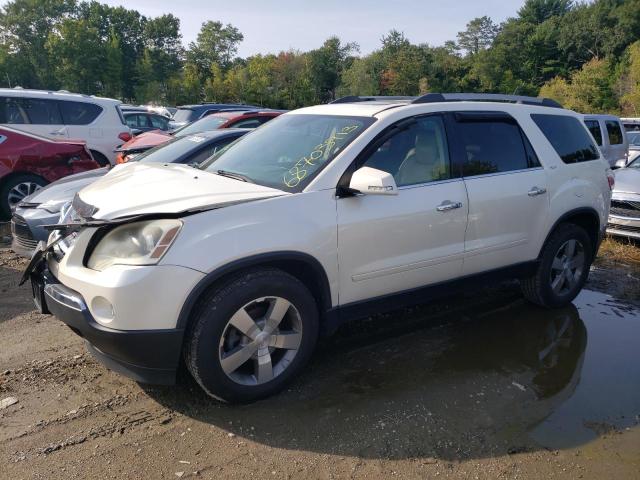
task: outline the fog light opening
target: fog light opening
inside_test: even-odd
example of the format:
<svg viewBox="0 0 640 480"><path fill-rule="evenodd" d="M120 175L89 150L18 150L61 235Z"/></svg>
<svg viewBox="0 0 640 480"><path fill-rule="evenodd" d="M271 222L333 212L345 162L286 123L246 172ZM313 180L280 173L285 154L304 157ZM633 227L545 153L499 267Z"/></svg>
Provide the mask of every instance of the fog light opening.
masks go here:
<svg viewBox="0 0 640 480"><path fill-rule="evenodd" d="M93 299L91 304L92 308L91 307L92 312L98 321L102 323L110 323L115 317L114 309L112 304L104 297L98 296Z"/></svg>

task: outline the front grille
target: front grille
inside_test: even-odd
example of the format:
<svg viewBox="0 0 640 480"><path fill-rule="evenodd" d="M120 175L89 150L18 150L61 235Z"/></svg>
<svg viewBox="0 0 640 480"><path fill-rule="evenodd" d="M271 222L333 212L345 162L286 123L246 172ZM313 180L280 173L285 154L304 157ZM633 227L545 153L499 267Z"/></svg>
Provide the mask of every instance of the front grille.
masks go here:
<svg viewBox="0 0 640 480"><path fill-rule="evenodd" d="M15 240L17 244L24 248L30 249L34 249L37 245L37 240L35 240L29 227L25 220L21 216L17 215L13 215L11 222L11 230Z"/></svg>
<svg viewBox="0 0 640 480"><path fill-rule="evenodd" d="M610 213L614 215L628 217L632 217L636 218L640 217L640 202L633 201L619 200L612 200L611 203Z"/></svg>
<svg viewBox="0 0 640 480"><path fill-rule="evenodd" d="M607 225L607 229L622 231L626 231L631 232L640 233L640 226L626 225L608 223Z"/></svg>

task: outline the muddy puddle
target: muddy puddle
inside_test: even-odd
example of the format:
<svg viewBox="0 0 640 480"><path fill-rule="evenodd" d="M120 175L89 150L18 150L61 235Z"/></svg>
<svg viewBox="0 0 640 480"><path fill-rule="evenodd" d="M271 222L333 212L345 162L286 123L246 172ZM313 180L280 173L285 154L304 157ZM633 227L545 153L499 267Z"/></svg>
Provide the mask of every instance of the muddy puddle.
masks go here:
<svg viewBox="0 0 640 480"><path fill-rule="evenodd" d="M213 405L193 385L171 390L148 388L148 394L162 404L207 424L214 424L235 435L280 448L373 458L482 458L495 455L569 448L586 444L599 435L636 427L640 421L640 312L601 293L585 290L569 308L551 311L531 306L514 294L511 299L502 291L495 301L477 297L460 308L447 306L441 314L420 310L359 322L321 347L307 371L290 391L252 405L236 407Z"/></svg>

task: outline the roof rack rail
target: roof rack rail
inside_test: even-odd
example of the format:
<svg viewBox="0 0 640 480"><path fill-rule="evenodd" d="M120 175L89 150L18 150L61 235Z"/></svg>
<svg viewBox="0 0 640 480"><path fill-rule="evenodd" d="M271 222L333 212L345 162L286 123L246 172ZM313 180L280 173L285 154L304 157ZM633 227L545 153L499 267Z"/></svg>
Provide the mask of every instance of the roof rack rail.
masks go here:
<svg viewBox="0 0 640 480"><path fill-rule="evenodd" d="M562 105L554 100L548 98L514 95L483 93L429 93L414 99L411 103L416 104L443 102L468 101L479 101L502 102L506 102L550 107L555 108L563 108Z"/></svg>
<svg viewBox="0 0 640 480"><path fill-rule="evenodd" d="M409 101L417 98L414 96L358 96L352 95L339 98L329 102L330 104L353 103L371 101L383 101L387 100L394 101Z"/></svg>

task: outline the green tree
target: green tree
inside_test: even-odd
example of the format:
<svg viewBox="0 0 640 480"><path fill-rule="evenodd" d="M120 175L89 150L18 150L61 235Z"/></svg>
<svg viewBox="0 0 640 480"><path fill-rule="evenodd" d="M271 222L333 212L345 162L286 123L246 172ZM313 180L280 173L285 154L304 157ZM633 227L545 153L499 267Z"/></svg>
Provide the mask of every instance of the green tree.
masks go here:
<svg viewBox="0 0 640 480"><path fill-rule="evenodd" d="M561 16L567 13L571 9L573 2L572 0L526 0L525 4L520 9L518 12L518 16L522 21L533 24L539 24L555 16Z"/></svg>
<svg viewBox="0 0 640 480"><path fill-rule="evenodd" d="M631 116L640 116L640 39L628 47L624 61L621 66L621 70L618 82L618 88L621 95L620 101L622 113Z"/></svg>
<svg viewBox="0 0 640 480"><path fill-rule="evenodd" d="M104 88L104 94L109 97L122 98L122 91L123 63L122 54L119 37L114 31L112 31L108 42L105 47L105 60L103 80Z"/></svg>
<svg viewBox="0 0 640 480"><path fill-rule="evenodd" d="M349 43L343 44L339 38L334 36L326 40L320 48L309 52L309 56L311 81L315 88L317 101L326 102L335 99L336 90L339 84L342 72L347 66L348 61L351 54L359 49L358 45L354 43Z"/></svg>
<svg viewBox="0 0 640 480"><path fill-rule="evenodd" d="M202 24L200 32L198 33L196 42L191 42L189 46L188 59L197 66L201 74L204 75L210 71L212 65L216 64L224 70L230 67L232 59L236 55L238 46L244 38L243 34L235 27L230 24L224 25L218 21L209 21Z"/></svg>
<svg viewBox="0 0 640 480"><path fill-rule="evenodd" d="M457 34L458 42L458 46L470 54L476 54L481 50L488 48L492 43L499 31L499 27L487 16L472 19L466 26L466 30Z"/></svg>

